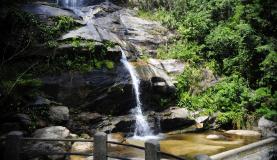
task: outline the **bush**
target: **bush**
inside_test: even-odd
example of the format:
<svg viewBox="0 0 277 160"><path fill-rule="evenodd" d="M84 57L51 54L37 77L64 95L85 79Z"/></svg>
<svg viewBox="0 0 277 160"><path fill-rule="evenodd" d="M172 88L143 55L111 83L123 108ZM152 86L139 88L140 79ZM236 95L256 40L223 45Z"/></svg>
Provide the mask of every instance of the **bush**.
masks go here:
<svg viewBox="0 0 277 160"><path fill-rule="evenodd" d="M171 58L180 59L185 61L196 62L200 62L202 59L200 55L203 48L203 45L198 45L198 44L194 42L182 41L178 41L168 46L164 46L158 49L157 57L162 59L166 59Z"/></svg>
<svg viewBox="0 0 277 160"><path fill-rule="evenodd" d="M185 83L185 85L179 85L178 88L181 93L180 99L179 106L186 107L195 110L204 109L204 112L207 113L214 112L212 113L218 112L220 113L217 120L220 125L231 123L235 124L235 127L240 128L245 116L247 112L247 109L245 105L253 94L251 90L248 88L247 84L244 79L234 74L233 76L225 78L215 85L209 88L201 93L194 95L184 89L191 83Z"/></svg>
<svg viewBox="0 0 277 160"><path fill-rule="evenodd" d="M268 86L274 91L276 91L277 87L277 52L271 50L269 54L268 54L264 60L260 65L261 70L263 74L263 76L260 83L264 86Z"/></svg>
<svg viewBox="0 0 277 160"><path fill-rule="evenodd" d="M163 8L159 8L154 12L153 12L145 10L141 10L138 12L138 16L139 16L146 19L151 20L158 21L167 26L167 27L172 29L177 27L177 22L173 14L173 13L167 11Z"/></svg>
<svg viewBox="0 0 277 160"><path fill-rule="evenodd" d="M185 15L183 20L180 23L179 21L178 29L177 29L183 38L191 40L195 40L202 41L207 34L208 34L210 30L213 25L211 18L211 14L207 11L200 11L198 12L189 12Z"/></svg>
<svg viewBox="0 0 277 160"><path fill-rule="evenodd" d="M206 44L212 52L209 52L213 54L208 55L218 60L222 60L231 56L237 55L241 44L243 40L240 34L238 34L235 30L228 26L224 25L220 25L214 29L206 38L205 40Z"/></svg>

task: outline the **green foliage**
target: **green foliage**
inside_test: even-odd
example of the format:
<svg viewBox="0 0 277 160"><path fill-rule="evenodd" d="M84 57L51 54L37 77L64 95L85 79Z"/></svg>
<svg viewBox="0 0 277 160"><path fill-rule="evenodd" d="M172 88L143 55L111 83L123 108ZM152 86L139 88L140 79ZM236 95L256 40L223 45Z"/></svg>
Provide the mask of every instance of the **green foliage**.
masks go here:
<svg viewBox="0 0 277 160"><path fill-rule="evenodd" d="M105 60L104 63L105 67L110 70L114 68L114 62L109 60Z"/></svg>
<svg viewBox="0 0 277 160"><path fill-rule="evenodd" d="M76 49L81 49L79 48L88 49L88 51L93 52L91 53L95 52L95 42L91 40L85 40L77 38L73 38L72 40L66 42L71 43L72 46Z"/></svg>
<svg viewBox="0 0 277 160"><path fill-rule="evenodd" d="M256 112L259 116L263 116L263 114L266 118L271 119L275 121L277 120L277 94L276 90L272 96L269 88L260 88L256 90L254 95L255 96L251 97L251 101L254 107L257 108Z"/></svg>
<svg viewBox="0 0 277 160"><path fill-rule="evenodd" d="M157 20L163 22L177 31L179 35L176 40L165 46L160 47L158 54L158 58L176 58L188 62L185 71L178 79L177 87L180 106L198 110L203 108L207 114L218 111L218 123L222 125L232 123L239 128L246 125L243 121L248 118L265 115L268 119L276 117L276 108L271 106L276 106L277 72L277 52L276 46L277 42L276 38L277 32L276 26L277 18L276 1L270 0L256 0L250 1L228 0L195 0L157 1L152 0L148 1L140 1L140 5L144 10L141 15L148 18L153 16L153 20ZM206 78L203 74L205 67L225 78L215 85L205 90L200 84ZM154 11L149 8L159 8Z"/></svg>
<svg viewBox="0 0 277 160"><path fill-rule="evenodd" d="M185 41L177 41L177 42L168 46L164 46L158 49L158 53L157 54L158 58L165 59L172 58L181 59L185 61L196 62L198 62L202 60L201 56L200 55L201 51L203 48L203 46L197 44L197 43Z"/></svg>
<svg viewBox="0 0 277 160"><path fill-rule="evenodd" d="M186 69L178 78L178 83L177 85L178 91L181 95L184 93L186 94L182 96L185 96L186 98L187 94L187 93L185 92L192 93L197 89L200 82L204 79L203 70L189 65L186 65Z"/></svg>
<svg viewBox="0 0 277 160"><path fill-rule="evenodd" d="M53 17L48 19L48 21L52 22L52 24L48 25L43 22L39 21L39 19L35 17L33 19L34 23L33 24L36 28L37 26L38 37L39 35L39 40L42 42L54 40L60 36L61 34L74 28L79 25L74 21L74 19L73 18L65 16L61 16L57 17Z"/></svg>
<svg viewBox="0 0 277 160"><path fill-rule="evenodd" d="M209 32L209 31L213 25L211 17L211 14L207 11L200 11L198 12L189 12L186 14L181 22L179 22L178 29L178 31L183 38L191 40L197 40L201 41Z"/></svg>
<svg viewBox="0 0 277 160"><path fill-rule="evenodd" d="M218 112L219 113L217 121L221 125L232 123L238 128L240 128L243 120L248 110L243 106L250 101L249 100L253 93L248 87L244 79L234 74L233 76L225 78L215 85L202 92L195 95L190 93L190 91L184 91L183 88L185 88L181 85L177 88L181 91L179 105L185 107L195 110L196 109L204 109L204 112L209 113L214 113ZM198 81L200 80L195 80Z"/></svg>
<svg viewBox="0 0 277 160"><path fill-rule="evenodd" d="M59 56L52 58L48 61L48 64L43 63L36 67L35 71L38 75L42 75L53 74L53 75L58 74L65 72L77 72L86 73L90 72L94 69L99 69L106 68L110 70L114 68L114 62L110 60L100 59L95 58L93 57L82 55L76 55L78 56L70 55L65 55L63 56Z"/></svg>
<svg viewBox="0 0 277 160"><path fill-rule="evenodd" d="M239 46L242 41L242 37L239 34L235 33L237 32L228 26L220 25L214 29L206 38L206 44L212 51L209 56L212 56L218 59L223 59L229 57L238 53Z"/></svg>
<svg viewBox="0 0 277 160"><path fill-rule="evenodd" d="M276 91L277 83L277 52L272 50L270 50L270 52L263 61L260 65L261 70L263 74L263 76L261 80L261 84L264 86L268 86L275 91Z"/></svg>
<svg viewBox="0 0 277 160"><path fill-rule="evenodd" d="M151 12L150 12L146 10L139 10L138 15L139 16L146 19L151 20L158 21L165 25L169 28L173 28L177 27L177 22L175 18L174 17L173 13L167 11L163 8L160 8L154 12L155 13Z"/></svg>

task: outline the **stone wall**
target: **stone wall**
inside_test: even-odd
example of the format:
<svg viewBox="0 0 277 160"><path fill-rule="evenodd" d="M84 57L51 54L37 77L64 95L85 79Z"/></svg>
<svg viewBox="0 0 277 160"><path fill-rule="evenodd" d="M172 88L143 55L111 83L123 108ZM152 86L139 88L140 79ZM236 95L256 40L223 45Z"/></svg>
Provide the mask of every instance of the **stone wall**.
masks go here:
<svg viewBox="0 0 277 160"><path fill-rule="evenodd" d="M221 153L211 156L211 159L216 160L275 160L277 155L277 139L272 137L264 140L247 145L236 149L231 150Z"/></svg>

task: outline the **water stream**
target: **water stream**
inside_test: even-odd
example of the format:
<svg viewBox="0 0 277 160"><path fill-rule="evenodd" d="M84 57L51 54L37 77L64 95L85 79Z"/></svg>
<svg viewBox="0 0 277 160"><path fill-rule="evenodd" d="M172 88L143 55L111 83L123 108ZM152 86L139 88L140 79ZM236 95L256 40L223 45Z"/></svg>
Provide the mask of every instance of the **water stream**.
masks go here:
<svg viewBox="0 0 277 160"><path fill-rule="evenodd" d="M121 61L125 67L128 71L131 77L136 100L136 106L132 111L133 115L134 114L136 122L135 127L134 137L139 139L142 138L149 138L154 137L152 132L147 121L144 116L142 110L142 104L140 100L140 81L136 72L133 66L128 62L127 58L123 49L121 47L122 56Z"/></svg>

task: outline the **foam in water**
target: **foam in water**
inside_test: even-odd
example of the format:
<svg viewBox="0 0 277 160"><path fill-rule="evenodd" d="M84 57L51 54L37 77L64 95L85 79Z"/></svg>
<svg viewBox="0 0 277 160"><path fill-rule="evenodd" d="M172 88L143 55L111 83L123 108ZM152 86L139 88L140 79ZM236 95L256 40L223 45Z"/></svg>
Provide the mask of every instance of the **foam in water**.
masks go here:
<svg viewBox="0 0 277 160"><path fill-rule="evenodd" d="M121 61L130 74L131 76L133 88L135 93L136 101L136 106L132 111L132 112L135 116L136 121L135 128L134 138L140 139L138 138L143 137L147 137L151 138L151 139L155 137L152 132L150 128L148 123L143 115L141 106L142 106L140 99L140 88L139 90L140 81L135 70L132 65L128 62L127 58L122 48L121 47L122 56Z"/></svg>

